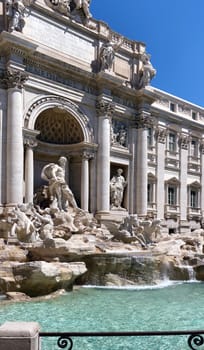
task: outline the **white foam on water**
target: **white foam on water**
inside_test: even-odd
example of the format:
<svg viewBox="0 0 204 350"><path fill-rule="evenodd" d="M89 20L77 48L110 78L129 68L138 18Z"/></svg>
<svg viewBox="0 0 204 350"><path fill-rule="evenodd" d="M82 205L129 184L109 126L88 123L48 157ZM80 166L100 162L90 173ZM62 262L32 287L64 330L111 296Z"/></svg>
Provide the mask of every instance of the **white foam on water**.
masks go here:
<svg viewBox="0 0 204 350"><path fill-rule="evenodd" d="M200 282L198 281L180 281L164 280L157 284L153 285L144 285L118 286L110 286L92 285L85 285L81 287L83 288L96 289L123 290L148 290L157 289L166 288L170 286L187 283Z"/></svg>

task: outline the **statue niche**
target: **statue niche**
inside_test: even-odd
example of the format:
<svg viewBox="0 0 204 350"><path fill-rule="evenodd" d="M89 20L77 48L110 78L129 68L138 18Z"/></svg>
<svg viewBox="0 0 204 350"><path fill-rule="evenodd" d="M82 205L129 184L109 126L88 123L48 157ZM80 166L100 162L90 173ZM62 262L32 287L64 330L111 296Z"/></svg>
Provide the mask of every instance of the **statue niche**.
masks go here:
<svg viewBox="0 0 204 350"><path fill-rule="evenodd" d="M122 174L124 169L118 168L115 175L111 178L110 183L110 203L111 209L124 210L124 208L122 208L122 203L124 194L124 190L127 185L127 182Z"/></svg>

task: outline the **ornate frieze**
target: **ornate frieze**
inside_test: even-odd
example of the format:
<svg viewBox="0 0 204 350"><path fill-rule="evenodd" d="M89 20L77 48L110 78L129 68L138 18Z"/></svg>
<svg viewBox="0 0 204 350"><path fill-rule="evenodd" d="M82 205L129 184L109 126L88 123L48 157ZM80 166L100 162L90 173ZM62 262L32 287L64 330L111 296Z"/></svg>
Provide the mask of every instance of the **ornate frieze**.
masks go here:
<svg viewBox="0 0 204 350"><path fill-rule="evenodd" d="M100 100L96 102L96 109L98 116L105 116L112 117L113 114L115 110L115 106L112 102L108 102L103 100Z"/></svg>
<svg viewBox="0 0 204 350"><path fill-rule="evenodd" d="M134 108L135 110L136 106L136 103L135 103L132 101L128 99L122 98L124 97L113 96L113 102L115 102L122 105L130 108Z"/></svg>
<svg viewBox="0 0 204 350"><path fill-rule="evenodd" d="M28 74L24 72L16 70L10 69L9 69L5 71L4 74L2 81L4 85L8 88L19 88L19 89L23 88L24 84L28 78Z"/></svg>
<svg viewBox="0 0 204 350"><path fill-rule="evenodd" d="M55 82L79 89L88 93L95 95L96 90L90 86L81 82L80 82L66 78L65 76L47 69L42 65L41 65L35 61L30 59L25 59L23 63L27 66L26 67L27 72L31 73L50 80Z"/></svg>

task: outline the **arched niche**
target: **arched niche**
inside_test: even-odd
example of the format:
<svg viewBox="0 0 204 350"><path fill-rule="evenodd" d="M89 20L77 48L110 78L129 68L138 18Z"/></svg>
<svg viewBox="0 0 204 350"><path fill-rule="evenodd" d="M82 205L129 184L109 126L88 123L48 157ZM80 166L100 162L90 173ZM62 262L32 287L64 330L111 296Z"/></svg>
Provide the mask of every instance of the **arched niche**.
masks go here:
<svg viewBox="0 0 204 350"><path fill-rule="evenodd" d="M89 119L76 104L64 98L55 96L47 96L35 100L30 106L24 118L24 127L29 130L34 130L39 132L37 139L38 144L34 151L34 193L41 185L46 184L41 178L42 167L51 162L57 163L60 156L66 156L68 161L67 172L67 181L74 194L79 206L80 205L81 195L81 173L82 159L81 155L83 151L88 149L91 150L93 146L93 133L89 123Z"/></svg>

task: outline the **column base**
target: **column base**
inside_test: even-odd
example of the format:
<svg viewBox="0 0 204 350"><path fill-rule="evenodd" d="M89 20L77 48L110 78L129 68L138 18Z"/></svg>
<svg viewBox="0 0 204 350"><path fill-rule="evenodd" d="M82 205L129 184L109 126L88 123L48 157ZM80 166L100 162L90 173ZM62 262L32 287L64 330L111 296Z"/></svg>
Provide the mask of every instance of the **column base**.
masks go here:
<svg viewBox="0 0 204 350"><path fill-rule="evenodd" d="M95 216L98 221L102 224L104 224L108 227L107 228L109 227L111 223L120 224L127 215L128 217L128 212L125 208L124 210L116 210L108 212L97 212L97 214Z"/></svg>

